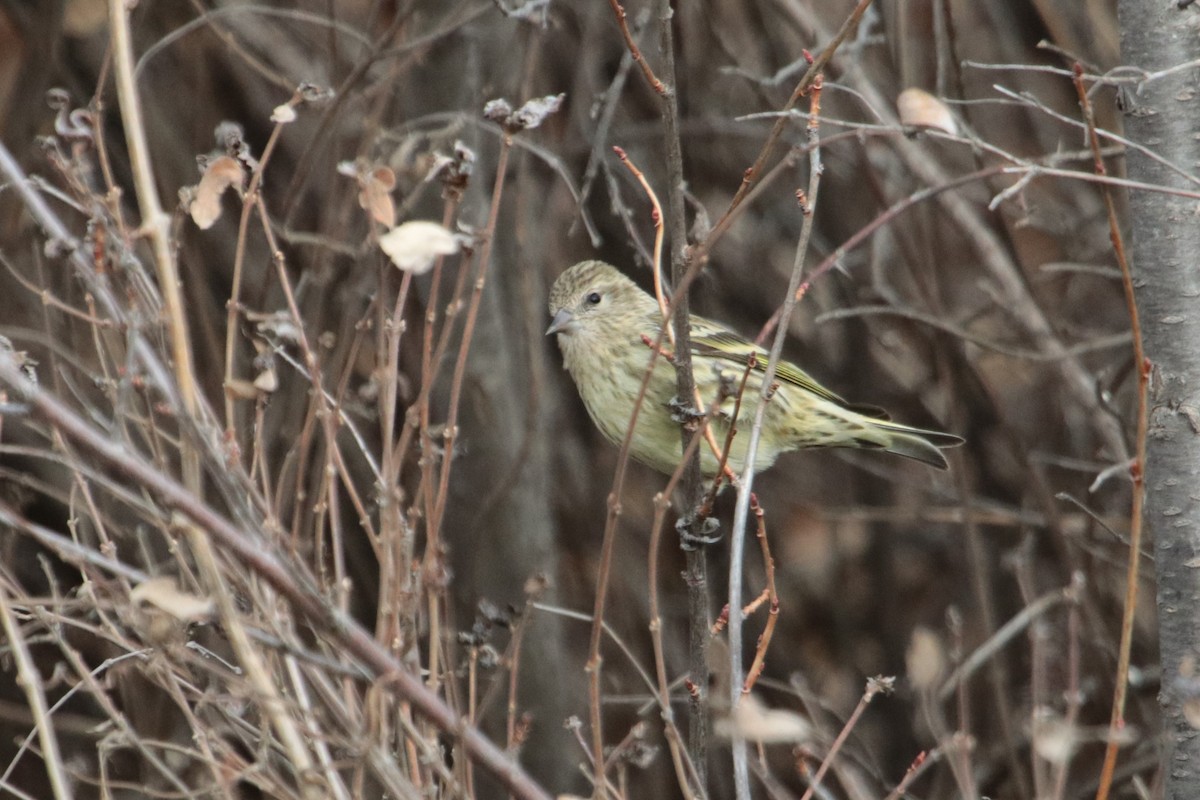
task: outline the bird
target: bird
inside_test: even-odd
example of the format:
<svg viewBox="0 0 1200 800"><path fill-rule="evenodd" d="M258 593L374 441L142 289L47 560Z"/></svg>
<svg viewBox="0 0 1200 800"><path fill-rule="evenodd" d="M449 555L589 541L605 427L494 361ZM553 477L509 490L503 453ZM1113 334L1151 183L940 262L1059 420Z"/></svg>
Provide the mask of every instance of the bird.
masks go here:
<svg viewBox="0 0 1200 800"><path fill-rule="evenodd" d="M568 268L556 279L549 294L550 324L545 334L556 336L563 361L593 422L608 440L620 446L630 423L645 372L664 320L656 300L611 264L589 259ZM962 444L964 440L956 435L894 423L881 408L851 404L816 381L794 363L779 360L775 376L776 387L768 402L754 465L756 473L771 467L782 453L807 448L850 448L879 450L910 458L943 470L949 467L941 449ZM718 446L724 448L731 423L742 432L731 439L726 464L738 475L744 470L750 429L768 359L768 352L717 322L693 315L691 319L692 364L698 392ZM676 398L676 374L670 358L669 342L664 341L647 387L630 446L631 458L670 476L681 460L679 404ZM712 447L700 444L701 473L712 478L720 469L720 462ZM745 386L739 408L736 395L745 375Z"/></svg>

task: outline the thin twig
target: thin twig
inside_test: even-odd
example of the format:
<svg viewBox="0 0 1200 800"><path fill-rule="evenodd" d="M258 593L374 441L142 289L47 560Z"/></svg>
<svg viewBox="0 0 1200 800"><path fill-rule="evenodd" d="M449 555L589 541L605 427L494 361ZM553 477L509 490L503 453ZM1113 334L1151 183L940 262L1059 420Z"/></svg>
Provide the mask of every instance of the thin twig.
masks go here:
<svg viewBox="0 0 1200 800"><path fill-rule="evenodd" d="M826 773L863 713L875 696L881 693L891 693L894 678L875 677L868 679L866 688L857 705L829 749L801 800L812 800Z"/></svg>
<svg viewBox="0 0 1200 800"><path fill-rule="evenodd" d="M431 541L426 547L432 547L437 540L449 495L448 487L454 444L458 433L457 422L465 373L466 361L481 305L482 295L490 265L492 248L495 238L500 205L512 146L513 134L506 130L502 135L488 220L483 235L483 242L478 257L479 263L462 335L458 356L452 377L448 410L443 443L444 453L438 488L435 515L429 520L427 530Z"/></svg>
<svg viewBox="0 0 1200 800"><path fill-rule="evenodd" d="M940 759L945 751L945 747L941 746L927 752L923 751L915 758L906 771L904 776L887 796L884 800L899 800L907 795L908 789L917 778Z"/></svg>
<svg viewBox="0 0 1200 800"><path fill-rule="evenodd" d="M829 44L810 62L810 66L795 87L790 97L781 110L782 114L772 128L752 166L744 174L743 179L725 214L731 214L745 199L747 193L758 179L769 156L787 124L787 114L815 84L816 80L841 44L854 32L872 0L859 0ZM703 251L710 251L715 242L714 236L709 235L703 245ZM713 231L723 230L718 222Z"/></svg>
<svg viewBox="0 0 1200 800"><path fill-rule="evenodd" d="M651 216L655 231L652 270L655 295L662 317L662 322L673 350L677 349L674 327L670 324L671 316L668 310L668 301L665 294L662 277L661 255L664 238L664 230L662 210L657 196L642 172L621 148L614 145L613 149L624 166L632 173L647 195L652 205ZM736 476L726 465L729 441L724 449L718 444L709 424L711 416L707 415L699 420L706 441L718 465L718 477L713 490L719 489L721 477L728 477L732 483L736 483ZM693 394L694 407L698 409L706 407L697 385ZM698 516L702 518L708 516L702 510ZM670 362L675 364L674 358L668 357ZM731 425L729 440L734 430Z"/></svg>
<svg viewBox="0 0 1200 800"><path fill-rule="evenodd" d="M903 212L939 194L1001 173L1005 168L998 166L993 166L964 175L937 186L931 186L917 191L895 203L866 225L856 231L853 235L821 261L796 288L792 295L797 302L808 292L814 282L842 262L847 254L862 243L883 226L892 222ZM755 340L759 345L766 339L780 322L783 309L782 305L760 330Z"/></svg>
<svg viewBox="0 0 1200 800"><path fill-rule="evenodd" d="M692 800L696 797L682 750L670 700L670 689L667 677L658 587L659 575L659 553L666 512L670 506L669 501L686 466L697 449L701 438L701 429L696 429L665 489L655 495L654 502L655 511L648 548L648 591L649 625L657 679L660 711L664 725L664 732L680 789L688 800Z"/></svg>
<svg viewBox="0 0 1200 800"><path fill-rule="evenodd" d="M668 231L671 242L671 274L675 289L673 316L675 343L676 397L692 404L697 396L694 374L688 284L700 262L689 257L687 244L686 191L680 130L678 99L679 77L677 73L673 27L675 14L670 0L658 0L656 8L667 91L660 93L668 191ZM688 625L688 671L694 691L690 692L688 754L698 774L698 791L707 795L710 711L707 699L710 672L707 656L711 615L705 547L685 542L685 582L687 589ZM683 516L677 525L683 537L691 536L697 542L704 541L706 521L696 513L703 502L704 488L698 452L687 459L682 480ZM680 449L686 448L690 437L686 421L680 429Z"/></svg>
<svg viewBox="0 0 1200 800"><path fill-rule="evenodd" d="M180 287L181 283L171 245L169 231L170 219L161 206L151 164L140 102L133 76L134 65L127 2L123 0L109 0L109 17L113 40L114 73L136 190L142 217L142 228L150 237L154 253L160 290L164 298L176 377L184 409L191 415L198 409L197 389L193 371L191 346ZM185 455L190 448L184 443ZM198 469L194 462L191 469Z"/></svg>
<svg viewBox="0 0 1200 800"><path fill-rule="evenodd" d="M460 738L467 754L492 773L513 795L530 800L549 800L550 795L479 731L469 726L398 661L358 623L328 603L314 586L309 586L304 572L282 562L260 539L223 518L173 478L159 470L125 446L93 428L60 401L30 382L10 355L0 352L0 382L12 388L28 404L31 414L55 428L98 461L114 469L155 496L166 507L187 516L233 558L237 558L293 604L298 612L342 649L354 656L371 675L387 678L388 684L420 713L444 731Z"/></svg>
<svg viewBox="0 0 1200 800"><path fill-rule="evenodd" d="M1019 634L1023 629L1049 610L1070 597L1066 590L1056 590L1048 593L1029 603L1003 625L990 637L975 649L943 683L938 692L938 700L945 703L966 680L966 679L990 659L996 652Z"/></svg>
<svg viewBox="0 0 1200 800"><path fill-rule="evenodd" d="M730 608L728 634L730 653L730 696L731 710L736 708L741 699L743 682L742 639L742 617L733 610L742 608L742 590L745 531L753 486L757 450L762 435L766 409L787 331L787 323L799 298L798 289L813 228L814 215L823 168L819 148L814 146L809 151L810 172L808 190L803 203L803 220L785 300L780 313L781 326L777 329L760 387L759 397L750 433L735 507L733 527L730 542L730 560L728 602ZM738 800L750 800L750 790L745 741L736 735L732 739L735 784ZM818 141L822 79L818 74L812 85L808 131L810 144Z"/></svg>
<svg viewBox="0 0 1200 800"><path fill-rule="evenodd" d="M7 580L0 579L0 626L4 630L8 650L14 662L21 686L32 713L50 786L56 800L70 800L73 796L51 720L42 679L29 648L9 605Z"/></svg>
<svg viewBox="0 0 1200 800"><path fill-rule="evenodd" d="M1143 525L1144 481L1148 419L1148 388L1151 365L1145 354L1132 276L1122 237L1114 199L1110 188L1104 186L1102 192L1105 203L1111 241L1122 277L1122 283L1133 339L1134 363L1137 370L1137 417L1134 461L1129 470L1133 486L1125 596L1109 735L1096 800L1107 800L1112 784L1124 715L1139 578L1138 569ZM1094 168L1097 175L1103 179L1107 174L1096 129L1093 109L1084 84L1082 66L1077 63L1073 67L1074 82L1087 126L1089 143L1095 155Z"/></svg>
<svg viewBox="0 0 1200 800"><path fill-rule="evenodd" d="M634 62L639 65L646 80L653 90L661 96L667 94L667 89L662 82L658 79L645 59L633 38L627 23L627 14L622 4L617 0L610 0L610 4L626 45Z"/></svg>
<svg viewBox="0 0 1200 800"><path fill-rule="evenodd" d="M766 531L765 514L755 495L751 495L750 506L757 522L756 534L761 548L766 579L766 588L763 595L769 600L769 606L767 622L763 632L760 637L754 658L745 678L742 689L742 694L749 694L765 666L765 657L778 621L780 605L776 589L775 574L775 564L770 549Z"/></svg>
<svg viewBox="0 0 1200 800"><path fill-rule="evenodd" d="M238 317L241 310L240 297L247 242L247 235L250 217L255 207L263 202L260 191L265 168L286 123L278 121L273 128L261 157L256 163L243 199L243 205L239 219L230 292L227 308L225 355L225 418L228 443L232 444L237 441L234 416L234 393L232 387L234 379L235 359L235 346L238 330ZM296 102L299 93L295 93L292 99Z"/></svg>

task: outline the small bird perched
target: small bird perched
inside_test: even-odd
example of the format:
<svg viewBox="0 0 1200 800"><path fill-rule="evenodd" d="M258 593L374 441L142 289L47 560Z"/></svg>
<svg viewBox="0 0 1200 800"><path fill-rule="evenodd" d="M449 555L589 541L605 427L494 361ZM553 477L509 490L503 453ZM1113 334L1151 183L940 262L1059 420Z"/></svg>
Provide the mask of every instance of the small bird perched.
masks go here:
<svg viewBox="0 0 1200 800"><path fill-rule="evenodd" d="M593 421L609 440L620 445L630 421L653 344L663 323L656 300L608 263L593 260L578 263L559 276L551 290L548 307L553 318L546 335L556 334L565 364ZM880 408L849 404L791 363L780 360L776 373L777 389L769 400L755 463L756 471L770 467L781 453L802 448L839 447L884 450L945 469L949 466L939 449L962 444L961 437L892 423ZM752 354L758 356L747 380L737 423L743 434L733 438L727 463L738 474L744 467L749 430L769 353L716 323L693 315L691 319L693 367L698 392L706 407L723 397L717 413L708 420L719 446L724 446L735 405L735 395ZM669 475L680 461L680 426L672 410L676 387L675 369L667 358L658 357L630 445L632 458ZM710 447L700 445L701 471L711 478L718 470L718 461Z"/></svg>

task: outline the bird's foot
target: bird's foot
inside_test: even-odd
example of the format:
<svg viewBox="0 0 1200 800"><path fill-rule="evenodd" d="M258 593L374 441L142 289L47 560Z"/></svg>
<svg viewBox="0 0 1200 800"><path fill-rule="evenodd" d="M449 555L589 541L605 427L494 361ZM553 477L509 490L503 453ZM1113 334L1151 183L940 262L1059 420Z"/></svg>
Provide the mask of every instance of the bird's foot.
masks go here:
<svg viewBox="0 0 1200 800"><path fill-rule="evenodd" d="M693 423L704 418L705 414L703 410L696 408L693 404L682 402L678 396L673 396L668 402L668 407L671 412L671 416L674 421L681 424Z"/></svg>
<svg viewBox="0 0 1200 800"><path fill-rule="evenodd" d="M675 526L680 538L681 548L686 551L693 551L709 545L715 544L721 540L720 523L716 518L710 516L700 517L690 514L675 521Z"/></svg>

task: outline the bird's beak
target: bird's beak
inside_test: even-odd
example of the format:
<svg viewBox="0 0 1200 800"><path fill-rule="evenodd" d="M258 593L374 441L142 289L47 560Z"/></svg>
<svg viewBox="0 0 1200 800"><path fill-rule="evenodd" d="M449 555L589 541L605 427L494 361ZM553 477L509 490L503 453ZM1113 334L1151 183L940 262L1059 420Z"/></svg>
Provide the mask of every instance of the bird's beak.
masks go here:
<svg viewBox="0 0 1200 800"><path fill-rule="evenodd" d="M547 336L558 333L568 333L574 330L576 323L575 316L566 308L562 308L554 316L550 325L546 331Z"/></svg>

